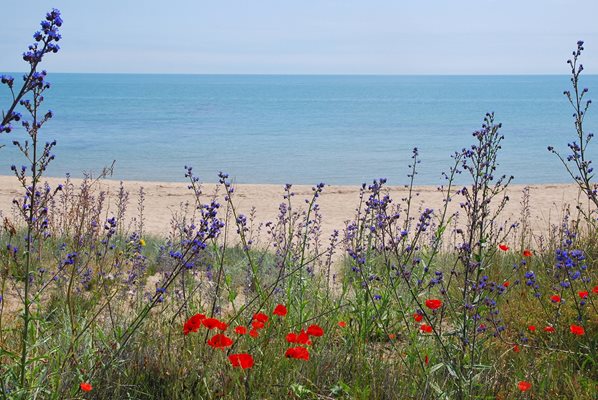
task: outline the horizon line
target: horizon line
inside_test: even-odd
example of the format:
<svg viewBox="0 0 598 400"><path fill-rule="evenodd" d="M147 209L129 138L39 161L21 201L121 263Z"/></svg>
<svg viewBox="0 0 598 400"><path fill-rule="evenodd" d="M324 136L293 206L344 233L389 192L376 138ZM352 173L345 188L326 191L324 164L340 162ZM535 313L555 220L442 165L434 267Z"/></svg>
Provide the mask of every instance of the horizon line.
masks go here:
<svg viewBox="0 0 598 400"><path fill-rule="evenodd" d="M570 76L570 73L416 73L322 73L215 73L207 72L203 73L183 72L81 72L49 71L48 74L69 74L92 75L184 75L207 76L361 76L410 77L439 77L488 76ZM7 74L15 74L28 73L28 71L0 71L0 73ZM587 73L582 76L598 76L598 73Z"/></svg>

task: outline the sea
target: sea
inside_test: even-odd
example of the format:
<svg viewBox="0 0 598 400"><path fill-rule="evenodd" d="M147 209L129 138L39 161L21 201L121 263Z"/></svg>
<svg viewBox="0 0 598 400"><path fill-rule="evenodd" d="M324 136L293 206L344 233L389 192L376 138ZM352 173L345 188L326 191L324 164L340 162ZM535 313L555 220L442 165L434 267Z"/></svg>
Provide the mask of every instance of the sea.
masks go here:
<svg viewBox="0 0 598 400"><path fill-rule="evenodd" d="M480 128L486 112L494 112L496 121L502 123L503 144L498 156L498 174L514 175L514 183L526 184L571 182L571 178L556 156L546 149L552 145L566 156L568 143L576 139L573 110L563 93L572 86L567 75L484 76L209 75L93 74L49 73L47 80L53 84L46 92L43 109L51 109L55 115L39 132L42 142L56 140L55 158L46 172L47 176L97 176L104 166L114 165L110 179L150 181L186 181L184 166L191 166L202 182L217 182L219 170L227 173L236 183L313 184L356 185L385 177L391 185L408 184L413 149L418 148L416 185L436 185L444 183L442 176L453 164L452 154L474 143L472 133ZM11 142L26 139L26 132L19 128L0 137L0 175L10 175L10 165L26 165L27 160ZM581 86L590 88L586 99L598 98L598 75L583 76ZM598 110L591 106L584 121L587 132L598 132ZM3 85L0 89L0 108L6 110L12 97ZM598 160L598 141L588 146L588 158Z"/></svg>

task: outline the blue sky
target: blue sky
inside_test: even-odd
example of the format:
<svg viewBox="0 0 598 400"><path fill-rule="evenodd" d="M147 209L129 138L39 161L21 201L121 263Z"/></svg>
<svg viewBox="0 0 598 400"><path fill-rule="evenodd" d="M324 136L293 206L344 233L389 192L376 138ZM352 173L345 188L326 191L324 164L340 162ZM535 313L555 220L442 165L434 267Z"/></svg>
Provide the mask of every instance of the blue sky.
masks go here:
<svg viewBox="0 0 598 400"><path fill-rule="evenodd" d="M44 66L54 72L230 73L293 74L536 74L567 73L566 59L578 39L586 40L584 63L587 73L598 73L598 0L261 0L118 0L68 0L42 1L2 0L2 13L0 51L0 71L18 71L26 68L19 56L32 40L31 36L45 12L51 6L61 9L65 21L61 53L48 59Z"/></svg>

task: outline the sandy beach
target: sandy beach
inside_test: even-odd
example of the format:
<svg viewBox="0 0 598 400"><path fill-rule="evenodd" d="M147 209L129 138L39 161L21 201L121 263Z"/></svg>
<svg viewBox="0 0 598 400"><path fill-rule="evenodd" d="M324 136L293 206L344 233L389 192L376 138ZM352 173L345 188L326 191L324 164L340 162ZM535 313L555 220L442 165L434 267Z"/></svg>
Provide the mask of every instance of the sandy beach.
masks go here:
<svg viewBox="0 0 598 400"><path fill-rule="evenodd" d="M124 186L129 193L129 203L127 213L128 220L138 215L137 206L140 188L145 192L144 211L145 229L147 233L164 236L168 233L172 216L181 210L181 206L188 202L193 203L193 195L185 183L125 181ZM531 226L533 230L546 229L550 223L556 223L560 220L564 206L578 203L578 190L574 185L560 184L529 185ZM248 215L255 206L255 223L272 221L277 217L279 204L283 201L284 185L255 184L240 184L235 186L235 194L234 201L239 212ZM319 201L322 217L322 231L326 236L336 229L342 229L347 221L352 219L359 201L359 186L333 186L325 186ZM12 216L12 200L21 196L22 190L14 177L0 175L0 210L4 216ZM437 209L442 207L442 195L436 187L422 186L416 188L414 200L415 208L426 207ZM506 219L516 220L521 214L523 192L526 185L511 185L508 192L510 200L502 215ZM110 212L114 211L120 182L112 180L99 181L97 188L107 192ZM305 200L312 197L312 186L298 185L293 187L295 207L305 207ZM396 203L408 193L405 187L389 186L388 190ZM206 200L213 193L217 185L213 184L203 184L202 189ZM60 183L64 183L64 179L48 178L48 182L53 188ZM450 210L458 210L459 198L455 197L450 205ZM81 183L81 179L73 179L72 183L77 187ZM219 198L223 201L221 188Z"/></svg>

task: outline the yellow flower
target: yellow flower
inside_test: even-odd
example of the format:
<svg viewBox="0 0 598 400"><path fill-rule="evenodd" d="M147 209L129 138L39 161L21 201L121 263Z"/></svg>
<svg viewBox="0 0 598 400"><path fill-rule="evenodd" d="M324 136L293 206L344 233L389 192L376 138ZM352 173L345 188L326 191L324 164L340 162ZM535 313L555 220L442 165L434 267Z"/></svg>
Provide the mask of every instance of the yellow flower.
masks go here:
<svg viewBox="0 0 598 400"><path fill-rule="evenodd" d="M143 247L145 247L146 243L144 239L140 239L139 242L139 244Z"/></svg>

